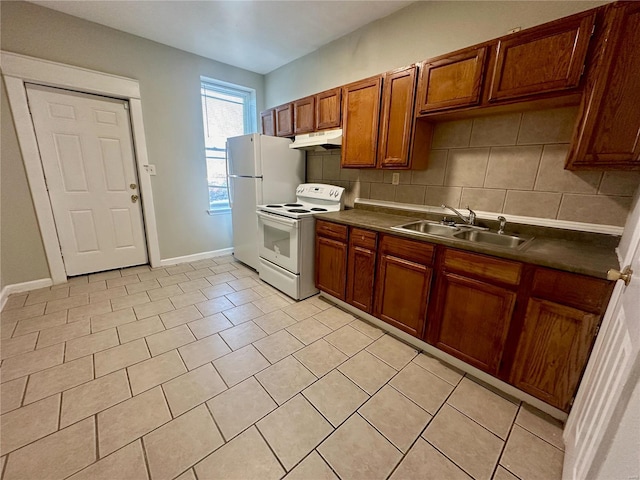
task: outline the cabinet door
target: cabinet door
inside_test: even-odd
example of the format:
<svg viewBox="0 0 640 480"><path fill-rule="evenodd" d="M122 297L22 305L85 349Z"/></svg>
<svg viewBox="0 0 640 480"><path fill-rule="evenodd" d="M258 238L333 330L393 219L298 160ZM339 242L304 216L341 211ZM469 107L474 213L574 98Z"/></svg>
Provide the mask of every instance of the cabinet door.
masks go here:
<svg viewBox="0 0 640 480"><path fill-rule="evenodd" d="M381 92L382 82L382 77L377 76L372 78L351 84L343 87L343 138L341 154L341 167L348 167L363 168L376 166Z"/></svg>
<svg viewBox="0 0 640 480"><path fill-rule="evenodd" d="M623 5L615 4L608 11L605 38L594 71L593 81L589 81L583 98L579 117L567 163L568 169L603 169L640 170L640 47L640 3L631 2Z"/></svg>
<svg viewBox="0 0 640 480"><path fill-rule="evenodd" d="M432 269L422 264L400 258L392 255L382 254L379 259L379 266L376 284L376 300L375 315L386 322L418 338L422 335L426 319L426 314L432 274Z"/></svg>
<svg viewBox="0 0 640 480"><path fill-rule="evenodd" d="M496 375L498 371L510 322L515 304L516 294L506 289L477 280L446 272L444 272L438 281L436 314L432 317L427 336L427 340L438 348L486 372Z"/></svg>
<svg viewBox="0 0 640 480"><path fill-rule="evenodd" d="M578 87L595 19L595 13L591 12L584 14L576 15L535 27L506 37L498 41L497 54L488 101L496 101Z"/></svg>
<svg viewBox="0 0 640 480"><path fill-rule="evenodd" d="M347 264L347 243L316 235L315 251L316 255L315 272L316 288L326 292L331 295L345 301L346 274Z"/></svg>
<svg viewBox="0 0 640 480"><path fill-rule="evenodd" d="M419 113L427 113L480 104L483 74L487 47L481 47L449 55L424 62L421 71L419 90Z"/></svg>
<svg viewBox="0 0 640 480"><path fill-rule="evenodd" d="M294 133L297 134L309 133L315 131L315 97L311 96L293 102L294 116Z"/></svg>
<svg viewBox="0 0 640 480"><path fill-rule="evenodd" d="M513 367L511 382L517 387L567 412L585 366L592 345L599 316L548 301L532 298L529 302Z"/></svg>
<svg viewBox="0 0 640 480"><path fill-rule="evenodd" d="M348 254L347 293L347 302L359 309L372 314L373 304L376 252L376 233L356 228L353 228L350 235Z"/></svg>
<svg viewBox="0 0 640 480"><path fill-rule="evenodd" d="M294 132L293 127L293 104L289 104L283 105L275 108L275 115L276 135L280 137L288 137L293 136Z"/></svg>
<svg viewBox="0 0 640 480"><path fill-rule="evenodd" d="M265 135L275 136L275 109L270 109L265 111L261 112L260 117L261 115L261 121L262 133Z"/></svg>
<svg viewBox="0 0 640 480"><path fill-rule="evenodd" d="M379 156L378 165L383 168L408 168L410 164L409 152L410 148L414 115L414 109L416 78L416 66L405 68L387 73L384 78L383 84L383 104L381 118Z"/></svg>
<svg viewBox="0 0 640 480"><path fill-rule="evenodd" d="M341 109L342 89L340 87L317 94L315 98L316 106L316 129L319 130L334 128L339 128L341 124Z"/></svg>

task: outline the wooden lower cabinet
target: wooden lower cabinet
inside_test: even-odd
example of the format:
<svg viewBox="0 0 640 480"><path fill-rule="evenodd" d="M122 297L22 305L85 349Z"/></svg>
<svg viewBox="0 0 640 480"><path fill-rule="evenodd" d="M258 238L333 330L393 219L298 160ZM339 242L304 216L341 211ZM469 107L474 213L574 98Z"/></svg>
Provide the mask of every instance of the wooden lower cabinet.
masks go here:
<svg viewBox="0 0 640 480"><path fill-rule="evenodd" d="M347 264L347 243L342 241L316 235L315 247L315 278L316 288L326 292L341 300L345 300Z"/></svg>
<svg viewBox="0 0 640 480"><path fill-rule="evenodd" d="M591 349L600 316L560 304L531 297L528 303L524 324L512 370L511 383L518 388L548 403L565 411L569 409L572 398L576 390Z"/></svg>
<svg viewBox="0 0 640 480"><path fill-rule="evenodd" d="M396 327L410 334L418 337L422 335L426 320L427 307L431 285L432 273L433 246L422 242L416 242L384 235L380 243L376 284L375 316Z"/></svg>
<svg viewBox="0 0 640 480"><path fill-rule="evenodd" d="M517 295L509 290L480 280L469 278L453 273L445 272L439 278L434 301L436 302L435 313L430 319L427 341L442 350L486 372L497 375Z"/></svg>
<svg viewBox="0 0 640 480"><path fill-rule="evenodd" d="M356 228L352 228L349 237L348 264L347 277L347 302L359 309L367 313L372 313L373 309L373 301L376 258L376 247L377 233Z"/></svg>

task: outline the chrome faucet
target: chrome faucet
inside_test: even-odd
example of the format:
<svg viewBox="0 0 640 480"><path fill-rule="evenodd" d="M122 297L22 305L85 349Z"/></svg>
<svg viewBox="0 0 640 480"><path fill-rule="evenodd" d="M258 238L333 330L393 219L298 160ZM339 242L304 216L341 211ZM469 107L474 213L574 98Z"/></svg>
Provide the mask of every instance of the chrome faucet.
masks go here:
<svg viewBox="0 0 640 480"><path fill-rule="evenodd" d="M497 218L500 223L499 224L499 230L496 232L499 234L503 234L507 221L505 217L503 216L498 216Z"/></svg>
<svg viewBox="0 0 640 480"><path fill-rule="evenodd" d="M464 223L471 226L475 225L476 215L476 213L472 210L471 210L469 206L466 207L469 212L469 214L468 218L467 218L461 214L458 210L452 207L442 204L441 207L442 208L448 209L455 213Z"/></svg>

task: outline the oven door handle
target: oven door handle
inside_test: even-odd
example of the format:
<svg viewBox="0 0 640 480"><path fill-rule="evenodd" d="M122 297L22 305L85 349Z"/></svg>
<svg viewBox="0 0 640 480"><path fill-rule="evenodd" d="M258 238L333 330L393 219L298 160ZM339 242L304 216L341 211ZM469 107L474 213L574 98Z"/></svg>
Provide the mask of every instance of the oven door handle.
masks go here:
<svg viewBox="0 0 640 480"><path fill-rule="evenodd" d="M258 210L256 213L259 218L265 221L275 223L281 224L294 229L298 229L298 222L296 219L292 219L280 216L276 214L271 213Z"/></svg>

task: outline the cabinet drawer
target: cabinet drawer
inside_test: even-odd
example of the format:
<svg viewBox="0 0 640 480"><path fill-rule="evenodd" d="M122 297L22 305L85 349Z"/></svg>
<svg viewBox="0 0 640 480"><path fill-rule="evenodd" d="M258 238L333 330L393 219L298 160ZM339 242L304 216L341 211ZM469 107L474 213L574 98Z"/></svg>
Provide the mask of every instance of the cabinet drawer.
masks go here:
<svg viewBox="0 0 640 480"><path fill-rule="evenodd" d="M347 233L348 229L347 226L320 220L316 220L316 233L319 235L339 240L346 242L348 234Z"/></svg>
<svg viewBox="0 0 640 480"><path fill-rule="evenodd" d="M613 283L608 281L571 273L542 268L537 268L534 274L531 295L540 298L594 313L601 313L607 305L612 291Z"/></svg>
<svg viewBox="0 0 640 480"><path fill-rule="evenodd" d="M426 265L431 265L433 261L435 247L431 244L423 242L408 240L403 238L384 235L381 240L379 249L381 254L394 256L421 264Z"/></svg>
<svg viewBox="0 0 640 480"><path fill-rule="evenodd" d="M376 246L377 234L374 232L358 228L352 228L350 236L350 245L360 247L371 250L375 250Z"/></svg>
<svg viewBox="0 0 640 480"><path fill-rule="evenodd" d="M444 264L445 269L449 271L456 271L467 275L471 274L475 276L512 285L517 285L520 281L522 269L522 264L510 261L482 255L459 251L460 250L447 249L445 253Z"/></svg>

